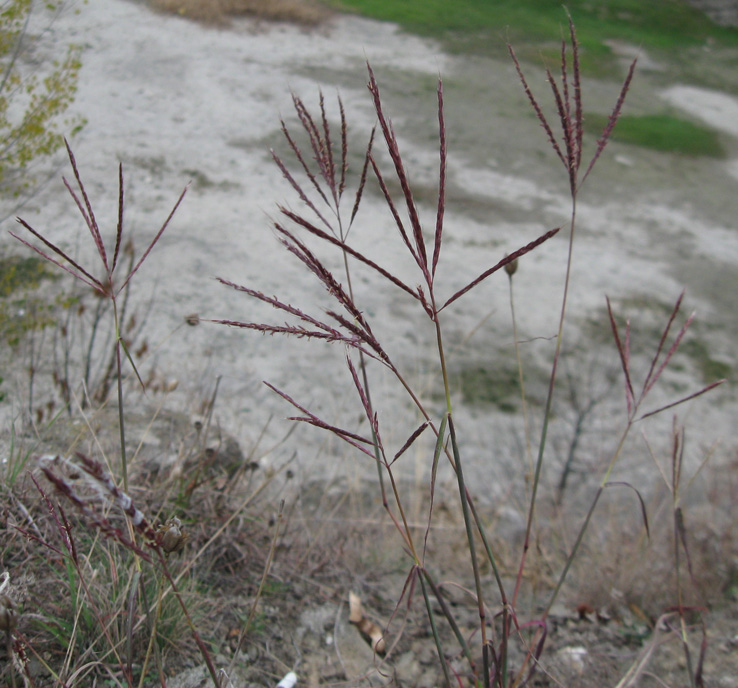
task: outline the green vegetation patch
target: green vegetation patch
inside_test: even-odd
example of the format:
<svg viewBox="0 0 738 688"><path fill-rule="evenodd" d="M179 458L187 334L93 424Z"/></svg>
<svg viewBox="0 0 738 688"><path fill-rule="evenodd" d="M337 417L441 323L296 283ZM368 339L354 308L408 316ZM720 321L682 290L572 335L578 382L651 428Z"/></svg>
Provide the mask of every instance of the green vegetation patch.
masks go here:
<svg viewBox="0 0 738 688"><path fill-rule="evenodd" d="M444 37L454 33L485 34L497 43L507 40L514 42L549 41L560 36L567 22L561 3L544 0L455 0L452 4L445 0L331 0L330 4L345 9L352 9L374 18L398 23L408 30L422 34ZM738 30L718 27L684 0L663 0L659 2L643 2L639 0L610 0L606 3L587 0L570 0L566 5L575 21L583 49L597 53L610 52L604 45L605 41L617 39L648 48L675 49L681 46L700 44L709 39L728 45L738 45Z"/></svg>
<svg viewBox="0 0 738 688"><path fill-rule="evenodd" d="M492 405L506 413L514 413L518 411L516 400L519 388L518 372L516 368L502 367L487 368L482 365L474 365L460 369L451 375L451 383L452 391L460 392L464 403L471 405Z"/></svg>
<svg viewBox="0 0 738 688"><path fill-rule="evenodd" d="M730 379L733 375L733 368L728 364L713 358L708 346L704 341L697 339L692 339L685 342L682 346L683 351L692 361L699 371L703 382L707 384L714 382L721 379Z"/></svg>
<svg viewBox="0 0 738 688"><path fill-rule="evenodd" d="M654 115L632 116L625 115L619 118L612 135L613 140L649 148L660 151L692 156L706 156L718 158L724 157L726 153L716 132L687 120L670 115ZM599 136L606 125L608 118L603 115L589 114L585 120L585 127L590 134Z"/></svg>
<svg viewBox="0 0 738 688"><path fill-rule="evenodd" d="M10 256L0 258L0 297L4 298L9 296L20 289L34 289L38 287L42 280L57 277L49 268L49 262L37 256L24 257Z"/></svg>
<svg viewBox="0 0 738 688"><path fill-rule="evenodd" d="M44 328L52 323L51 312L53 305L45 300L29 293L38 288L42 281L49 279L57 279L58 275L50 271L48 262L37 256L24 257L10 256L0 259L0 341L15 347L26 332Z"/></svg>

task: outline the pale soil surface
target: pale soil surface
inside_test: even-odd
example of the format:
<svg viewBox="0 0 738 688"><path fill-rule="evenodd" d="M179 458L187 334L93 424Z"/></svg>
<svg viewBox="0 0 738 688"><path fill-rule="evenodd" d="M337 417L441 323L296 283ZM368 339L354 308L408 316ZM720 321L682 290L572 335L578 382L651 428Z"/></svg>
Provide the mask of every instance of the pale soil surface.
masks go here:
<svg viewBox="0 0 738 688"><path fill-rule="evenodd" d="M89 123L72 145L100 221L112 237L117 199L117 163L122 160L127 180L126 218L139 252L167 215L184 185L193 182L166 235L138 276L139 299L155 293L145 330L151 355L141 364L180 384L170 403L186 408L221 376L219 416L246 444L259 435L267 418L289 413L260 382L267 379L338 424L361 411L324 390L325 382L350 385L338 348L281 341L209 325L194 329L181 325L187 313L209 318L268 320L272 315L215 282L216 275L256 288L308 309L327 303L318 284L282 251L269 227L278 202L300 205L270 159L269 148L288 154L279 132L279 116L294 126L291 90L313 107L322 88L332 120L337 123L336 91L341 92L348 118L354 184L374 115L365 87L367 58L375 69L425 217L432 228L437 167L435 97L437 75L444 76L449 155L447 237L439 269L441 292L449 294L501 257L554 226L565 226L560 235L526 259L515 279L516 314L531 398L541 400L550 363L564 273L569 210L565 177L527 105L510 63L443 54L433 43L402 34L389 25L341 15L317 30L242 21L225 30L204 28L180 18L155 14L137 2L101 0L64 15L52 28L49 40L83 44L83 66L75 108ZM683 356L655 406L715 378L699 374L704 359L734 367L737 327L733 312L738 250L735 162L673 156L612 144L580 197L567 348L578 357L573 375L602 377L582 382L597 390L618 367L604 317L604 297L609 295L621 317L633 320L634 348L650 346L682 288L687 290L685 313L699 312L692 336L701 355ZM516 371L506 277L500 274L459 302L445 320L461 402L457 407L473 469L490 462L507 472L511 455L519 454L520 414L499 413L499 404L464 404L464 371ZM371 273L358 276L357 297L390 353L425 394L437 388L433 348L420 311ZM738 157L733 137L735 98L674 84L665 89L661 69L643 56L644 67L635 80L626 111L637 114L675 105L724 132L726 149ZM61 181L54 180L21 213L29 222L83 257L92 247ZM369 185L352 239L382 264L416 282L375 185ZM680 418L692 422L694 446L730 441L735 395L726 386L708 401L681 408ZM414 427L412 414L403 422L404 396L379 373L377 407L386 409L386 431L399 441ZM599 434L621 424L623 402L612 394L583 439L589 451L600 451ZM585 82L585 107L606 113L617 96L616 83ZM571 409L562 401L553 430L564 442L570 434ZM542 99L547 98L541 72L529 65L530 82ZM503 400L514 407L517 402L502 374ZM309 476L316 467L308 450L299 462ZM270 426L275 438L287 432L286 422ZM322 451L333 457L344 449L325 445ZM301 443L322 441L304 432Z"/></svg>
<svg viewBox="0 0 738 688"><path fill-rule="evenodd" d="M54 44L79 43L85 48L75 108L88 122L72 145L103 231L113 236L117 205L117 163L122 160L127 181L126 222L139 252L165 219L185 184L192 184L169 229L138 275L136 293L145 312L149 353L140 368L179 385L162 404L193 419L220 377L215 417L246 453L258 443L255 459L265 472L289 462L299 489L362 493L374 482L375 468L329 436L301 427L285 441L291 409L260 383L268 380L332 423L355 428L361 416L339 348L280 339L208 324L184 326L184 316L268 321L275 316L213 280L218 275L314 311L328 303L321 287L279 246L269 226L278 202L301 206L268 154L271 147L287 159L278 118L294 126L291 91L315 108L322 88L331 122L338 123L335 93L339 91L347 113L354 185L374 115L366 88L366 59L374 68L431 233L438 162L435 88L439 73L444 81L449 153L447 236L438 272L442 293L450 295L482 270L554 226L565 226L560 235L524 259L514 279L516 312L535 430L539 427L563 284L570 208L564 172L551 152L509 63L484 58L445 55L435 43L402 34L394 26L341 15L316 30L239 20L227 29L208 29L126 0L95 0L60 18L48 36ZM736 363L735 295L738 288L738 155L735 96L664 80L662 66L643 58L645 66L634 82L627 111L637 115L674 108L723 132L728 160L679 157L612 143L581 194L561 397L552 420L550 485L557 482L581 406L616 384L587 420L578 448L579 471L572 480L576 491L609 460L624 414L617 355L609 337L604 305L608 294L621 317L632 319L636 376L648 370L642 351L653 351L670 306L686 288L685 313L697 310L691 354L679 354L649 410L712 381L703 364L716 361L732 374ZM468 477L485 503L523 486L524 427L518 399L508 380L517 376L506 277L500 273L451 308L445 322ZM376 590L376 581L338 578L316 598L311 584L299 585L264 613L276 635L257 649L259 671L247 680L262 686L299 663L311 683L357 679L371 666L371 652L349 670L333 629L355 632L342 619L346 590L353 585ZM572 619L568 600L550 640L559 684L541 676L532 685L615 685L643 649L647 633L630 645L632 618L604 623ZM431 406L442 408L434 346L423 313L371 273L356 273L357 299L390 353ZM701 462L709 446L720 463L734 451L735 393L730 382L709 398L681 407L678 419L688 425L688 472ZM62 182L55 180L19 212L27 220L89 265L93 248ZM375 185L369 185L351 237L358 247L414 285L420 280L398 247L391 218ZM403 685L433 685L436 663L418 607L418 619L389 663ZM372 391L387 444L398 449L419 421L402 392L378 369ZM709 655L712 686L736 686L735 610L718 608ZM646 494L661 481L641 436L629 447L614 477L638 483ZM433 442L425 438L397 464L397 472L412 483L426 484ZM592 112L606 113L617 98L618 83L585 81L585 100ZM668 463L672 415L644 427L657 459ZM654 655L658 674L670 685L682 685L679 663L667 642ZM504 387L501 397L463 389L476 377ZM397 598L385 592L375 594L376 614L386 622ZM520 503L511 498L505 532L520 536ZM547 98L539 65L525 65L533 89ZM579 384L578 403L569 400L567 377ZM392 577L391 593L401 590L403 567ZM294 618L295 607L316 619ZM328 261L340 275L339 256ZM582 669L578 650L588 647ZM157 407L160 396L143 402Z"/></svg>

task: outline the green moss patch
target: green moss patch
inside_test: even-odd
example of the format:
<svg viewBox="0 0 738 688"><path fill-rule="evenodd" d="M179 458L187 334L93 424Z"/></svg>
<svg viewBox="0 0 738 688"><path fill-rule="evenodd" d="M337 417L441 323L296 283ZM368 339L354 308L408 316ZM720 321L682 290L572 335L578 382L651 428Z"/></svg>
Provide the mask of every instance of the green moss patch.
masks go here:
<svg viewBox="0 0 738 688"><path fill-rule="evenodd" d="M462 35L468 39L467 48L477 52L490 51L490 43L499 47L509 40L516 44L556 40L566 26L567 19L560 3L549 0L456 0L451 4L446 0L328 0L330 4L342 9L350 9L374 18L398 23L409 31L450 40L455 46ZM613 59L604 42L615 39L658 50L676 50L684 46L699 45L709 40L724 45L738 45L738 30L717 26L685 0L664 0L660 2L642 2L638 0L610 0L606 3L583 0L570 0L566 5L575 21L580 42L586 58L604 61Z"/></svg>
<svg viewBox="0 0 738 688"><path fill-rule="evenodd" d="M12 346L17 345L23 335L29 331L43 328L52 323L51 312L53 305L31 293L45 280L59 278L50 269L50 264L42 258L35 256L24 257L10 256L0 259L0 340Z"/></svg>
<svg viewBox="0 0 738 688"><path fill-rule="evenodd" d="M20 289L36 289L43 279L57 278L55 274L49 269L49 263L45 260L36 256L23 257L12 256L0 258L0 297L4 299Z"/></svg>
<svg viewBox="0 0 738 688"><path fill-rule="evenodd" d="M706 156L720 158L725 157L725 151L716 132L708 128L700 126L690 121L673 116L663 115L622 116L618 121L613 131L612 140L653 149L659 151L692 156ZM599 136L607 124L608 117L597 114L588 114L585 119L585 127L588 133Z"/></svg>
<svg viewBox="0 0 738 688"><path fill-rule="evenodd" d="M460 393L465 404L474 405L491 405L506 413L515 413L518 409L516 398L519 393L518 369L501 367L490 368L479 365L473 365L451 373L450 383L453 392Z"/></svg>
<svg viewBox="0 0 738 688"><path fill-rule="evenodd" d="M709 384L721 379L730 379L733 375L733 368L728 364L713 358L709 348L704 341L697 339L692 339L685 342L680 349L688 356L699 371L703 382Z"/></svg>

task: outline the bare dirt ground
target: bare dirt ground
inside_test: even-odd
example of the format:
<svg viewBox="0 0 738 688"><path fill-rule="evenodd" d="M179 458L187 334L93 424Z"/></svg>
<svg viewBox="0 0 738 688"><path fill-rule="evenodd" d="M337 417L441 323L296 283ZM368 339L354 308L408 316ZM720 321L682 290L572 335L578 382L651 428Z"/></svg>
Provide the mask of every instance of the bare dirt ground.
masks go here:
<svg viewBox="0 0 738 688"><path fill-rule="evenodd" d="M265 378L338 425L354 422L362 409L346 401L350 380L341 367L341 352L212 326L186 327L185 315L234 319L255 317L250 303L214 281L218 275L300 304L322 302L321 290L280 249L269 226L277 201L297 205L268 151L285 152L278 118L294 123L290 92L314 106L322 88L332 120L337 122L336 91L345 104L356 171L375 116L366 89L366 59L375 70L425 216L432 221L437 154L435 92L439 73L444 81L449 137L448 241L439 271L450 295L473 273L569 218L565 176L549 149L509 63L478 57L445 55L435 43L400 33L394 26L342 15L315 29L240 20L228 28L207 28L127 0L95 0L62 17L47 36L51 44L81 43L83 65L75 108L88 122L72 145L100 221L112 237L117 207L117 163L123 161L127 182L126 219L140 246L159 228L185 184L192 183L184 203L141 274L136 290L148 310L146 333L151 353L141 367L177 384L165 406L191 417L221 377L216 414L220 424L245 450L260 442L259 465L265 472L288 461L300 488L360 494L372 485L374 470L323 436L301 429L282 444L290 411L261 384ZM669 70L645 57L629 97L628 111L637 114L673 107L722 131L729 160L685 158L612 143L581 198L565 370L595 398L619 368L613 346L603 338L605 294L634 325L634 351L654 345L669 306L685 288L688 310L698 310L692 354L682 354L659 402L702 386L716 362L733 377L736 358L735 296L738 285L736 98L664 79ZM294 666L309 684L357 681L373 668L372 652L345 621L345 596L352 584L370 591L371 610L384 622L391 615L405 569L383 562L383 579L316 575L268 598L263 617L270 630L249 651L252 668L243 685L265 685ZM490 503L521 473L522 418L503 407L517 404L514 394L491 400L465 395L465 372L515 368L506 278L501 274L455 310L451 327L458 388L458 417L470 466L470 479ZM582 619L571 612L575 594L557 614L550 641L553 680L541 672L531 685L610 686L654 643L650 670L667 685L682 685L684 674L672 639L662 644L630 610L608 620ZM532 400L542 396L554 343L567 240L562 235L524 260L515 278L516 304ZM422 390L431 389L435 374L433 346L421 337L420 316L370 274L358 281L359 299L383 339ZM711 397L680 409L679 420L689 426L688 466L700 464L706 447L716 447L714 461L726 460L734 449L735 392L729 383ZM84 258L91 247L61 181L54 181L19 212L27 221ZM419 615L382 671L402 685L434 686L438 667ZM707 621L711 636L708 685L729 688L738 685L735 607L725 604ZM617 392L601 403L581 439L582 485L611 450L614 429L622 425L623 404ZM386 236L394 231L389 213L372 186L354 230L357 242L394 270L405 268ZM400 442L417 423L402 395L379 376L375 400L390 436ZM563 400L553 418L551 484L557 480L578 414ZM646 485L659 481L641 440L627 452L619 475ZM617 96L618 84L587 80L584 94L592 111L607 112ZM431 446L420 446L398 471L410 482L424 484ZM656 456L669 456L671 416L647 428ZM526 65L536 92L546 92L542 70ZM518 536L520 515L513 510L507 529ZM644 677L639 686L664 685Z"/></svg>

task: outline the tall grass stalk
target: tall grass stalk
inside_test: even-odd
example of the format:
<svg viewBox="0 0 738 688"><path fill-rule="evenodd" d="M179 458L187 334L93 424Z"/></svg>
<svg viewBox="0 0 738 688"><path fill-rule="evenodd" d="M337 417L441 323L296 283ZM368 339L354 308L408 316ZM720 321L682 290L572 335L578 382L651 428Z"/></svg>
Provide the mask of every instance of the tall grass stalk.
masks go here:
<svg viewBox="0 0 738 688"><path fill-rule="evenodd" d="M584 174L580 175L583 151L584 123L581 78L578 45L574 23L569 15L569 47L564 40L561 45L560 86L549 68L546 72L547 80L551 87L561 129L560 137L556 136L537 99L529 86L512 46L508 46L510 54L527 97L555 153L563 165L567 173L571 207L566 269L554 352L530 497L524 547L513 597L513 606L517 600L529 546L537 496L544 459L556 380L563 342L569 291L573 266L574 245L576 230L577 199L582 186L607 144L620 114L635 71L636 59L631 64L617 100ZM571 66L568 61L568 48L571 52Z"/></svg>
<svg viewBox="0 0 738 688"><path fill-rule="evenodd" d="M76 185L76 191L65 177L64 183L78 209L91 236L102 266L102 277L96 277L72 258L60 247L50 241L23 219L18 218L18 223L43 244L45 248L39 248L11 231L11 235L48 260L97 292L101 298L108 300L112 307L115 337L114 356L116 371L121 463L121 473L124 489L128 491L128 467L125 434L125 422L123 392L123 376L122 355L127 358L137 378L141 380L128 348L122 335L121 296L124 304L130 282L163 234L185 195L187 188L182 191L172 210L139 259L134 265L132 255L129 267L125 275L119 277L117 269L123 243L124 223L124 181L122 163L118 170L118 212L113 251L111 258L80 175L74 155L67 141L65 142Z"/></svg>

